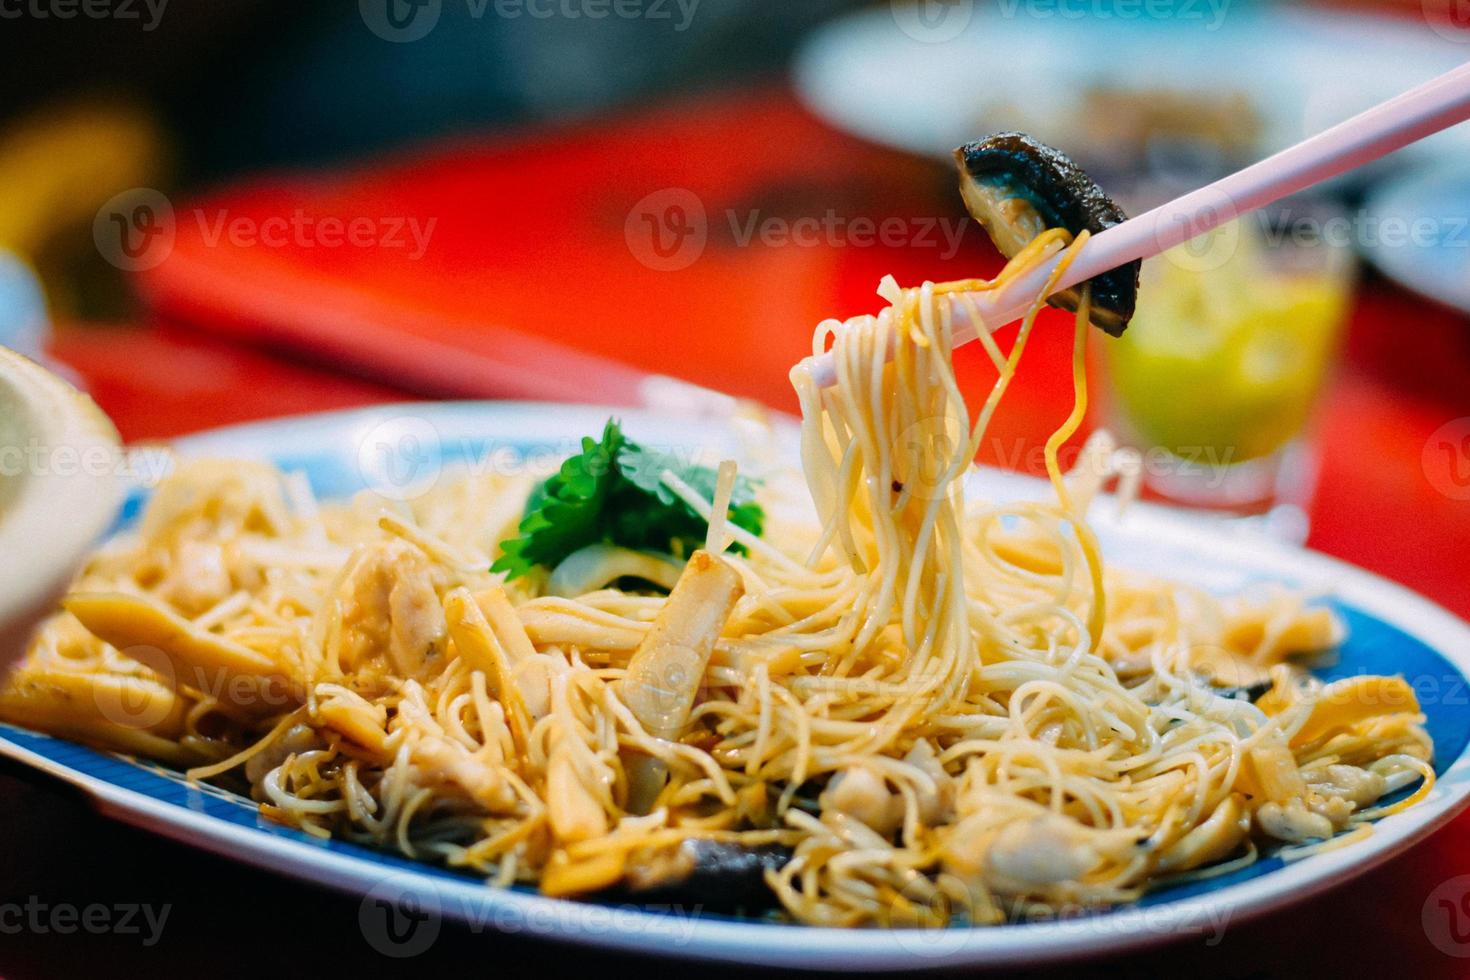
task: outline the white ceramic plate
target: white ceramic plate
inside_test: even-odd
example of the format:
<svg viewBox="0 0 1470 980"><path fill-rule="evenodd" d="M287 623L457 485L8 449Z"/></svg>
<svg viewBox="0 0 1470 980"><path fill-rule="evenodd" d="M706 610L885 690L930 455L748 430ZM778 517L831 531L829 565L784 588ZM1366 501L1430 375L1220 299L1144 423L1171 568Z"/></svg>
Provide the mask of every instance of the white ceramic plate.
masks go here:
<svg viewBox="0 0 1470 980"><path fill-rule="evenodd" d="M1424 804L1381 821L1367 841L1286 865L1273 857L1232 875L1152 893L1139 904L1083 918L976 929L842 931L700 914L694 909L639 910L548 899L527 890L492 890L478 879L346 843L316 839L260 819L252 803L216 789L192 786L163 768L0 725L0 752L75 785L120 820L241 861L363 896L361 925L370 944L402 956L432 943L444 920L653 955L718 959L741 963L856 970L915 970L935 967L1024 965L1095 955L1221 929L1340 884L1413 845L1456 813L1470 795L1470 707L1464 674L1470 669L1470 628L1440 608L1392 584L1318 554L1230 536L1166 511L1141 506L1119 521L1102 501L1094 520L1110 560L1227 591L1270 580L1324 593L1347 619L1352 636L1329 675L1403 672L1420 694L1438 750L1439 783ZM562 454L583 435L598 432L609 410L539 404L465 403L384 407L220 430L180 441L181 453L266 458L305 472L322 495L342 495L366 485L404 494L437 477L446 463L470 458L505 465ZM732 434L721 424L619 410L629 433L647 445L735 450ZM997 499L1045 493L1039 482L993 472L980 476L980 490ZM123 518L137 515L136 495Z"/></svg>

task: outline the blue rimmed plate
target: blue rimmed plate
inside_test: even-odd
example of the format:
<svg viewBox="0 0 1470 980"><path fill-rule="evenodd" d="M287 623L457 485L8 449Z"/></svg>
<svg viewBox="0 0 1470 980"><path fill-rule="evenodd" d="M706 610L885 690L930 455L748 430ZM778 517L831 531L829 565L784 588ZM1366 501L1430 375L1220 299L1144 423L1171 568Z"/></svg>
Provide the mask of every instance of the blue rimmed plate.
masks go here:
<svg viewBox="0 0 1470 980"><path fill-rule="evenodd" d="M404 956L428 947L444 920L644 953L784 966L871 970L1040 963L1133 948L1183 935L1209 934L1344 882L1410 847L1461 810L1470 794L1470 627L1427 601L1393 584L1318 554L1242 537L1168 511L1140 505L1120 520L1102 503L1093 520L1111 562L1227 591L1275 581L1325 596L1344 616L1352 634L1326 677L1401 672L1419 693L1437 749L1438 784L1423 804L1379 822L1367 840L1291 863L1271 857L1230 875L1154 892L1135 905L1090 916L977 929L853 931L809 928L702 914L697 909L612 907L548 899L528 890L494 890L473 877L343 842L323 841L261 819L253 803L211 787L192 785L166 768L0 725L0 752L83 789L103 812L128 823L254 865L360 895L363 935L379 950ZM305 473L321 496L341 496L368 485L388 494L413 494L453 464L544 467L601 426L611 410L538 404L451 403L394 406L306 417L220 430L178 441L179 454L262 458ZM722 422L618 410L628 430L645 444L739 453L738 435ZM993 471L979 476L979 491L996 500L1044 493L1039 482ZM124 511L122 522L133 520L145 493L139 490ZM783 452L795 450L791 431L782 430Z"/></svg>

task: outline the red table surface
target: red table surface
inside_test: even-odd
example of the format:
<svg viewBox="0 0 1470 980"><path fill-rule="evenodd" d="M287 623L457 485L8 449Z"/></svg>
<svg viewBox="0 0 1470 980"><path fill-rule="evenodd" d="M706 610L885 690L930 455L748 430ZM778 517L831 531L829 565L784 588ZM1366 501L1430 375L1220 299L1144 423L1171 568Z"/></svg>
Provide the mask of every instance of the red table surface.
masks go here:
<svg viewBox="0 0 1470 980"><path fill-rule="evenodd" d="M791 409L785 367L807 349L810 326L823 316L873 309L872 287L885 271L906 283L986 272L996 263L972 227L953 256L939 247L741 246L725 214L796 217L834 207L842 219L950 217L949 189L929 165L861 144L808 117L782 92L720 98L577 129L404 156L359 172L261 182L181 205L173 253L141 282L160 319L147 327L64 326L51 346L54 356L75 368L129 440L165 437L223 423L432 394L631 401L643 372L663 372ZM1353 310L1343 366L1326 395L1320 418L1321 486L1312 510L1312 546L1393 578L1470 617L1469 504L1436 490L1423 450L1435 429L1470 412L1470 323L1370 278ZM1170 975L1182 969L1210 977L1279 977L1392 971L1409 976L1470 977L1470 961L1447 957L1429 941L1421 914L1436 885L1470 870L1470 815L1465 815L1402 860L1269 921L1231 927L1218 948L1193 942L1116 963L1128 975ZM385 249L237 246L203 233L218 214L257 220L299 209L313 215L437 217L429 248L418 261ZM1045 317L996 431L1000 440L1035 446L1071 408L1065 364L1070 340L1059 316ZM625 222L641 197L668 188L689 189L710 218L704 255L683 270L658 271L639 261ZM972 350L961 355L963 378L977 391L980 364ZM1431 902L1428 917L1455 915Z"/></svg>

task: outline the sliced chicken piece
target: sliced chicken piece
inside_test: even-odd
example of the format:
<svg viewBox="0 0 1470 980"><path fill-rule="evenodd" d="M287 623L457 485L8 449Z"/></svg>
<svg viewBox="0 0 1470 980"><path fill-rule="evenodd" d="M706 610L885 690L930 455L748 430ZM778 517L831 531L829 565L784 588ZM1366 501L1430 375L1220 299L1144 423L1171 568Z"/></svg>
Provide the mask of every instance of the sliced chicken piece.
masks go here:
<svg viewBox="0 0 1470 980"><path fill-rule="evenodd" d="M904 804L901 796L890 790L884 777L872 768L862 765L849 767L836 774L819 798L823 811L836 811L858 820L880 835L889 836L903 823Z"/></svg>
<svg viewBox="0 0 1470 980"><path fill-rule="evenodd" d="M517 801L514 790L500 769L471 754L465 747L449 739L437 736L424 736L417 741L411 753L413 763L427 780L455 784L491 813L503 814L513 812Z"/></svg>
<svg viewBox="0 0 1470 980"><path fill-rule="evenodd" d="M343 640L339 656L343 671L352 671L370 660L381 659L401 677L423 678L435 669L434 656L446 637L447 627L429 559L417 546L397 538L370 545L360 553L339 589L338 600L342 618Z"/></svg>
<svg viewBox="0 0 1470 980"><path fill-rule="evenodd" d="M982 869L985 883L1000 894L1034 894L1052 887L1077 880L1109 859L1120 860L1126 858L1136 844L1138 833L1130 829L1103 831L1092 829L1064 816L1050 813L1043 816L1011 822L1001 829L986 852Z"/></svg>

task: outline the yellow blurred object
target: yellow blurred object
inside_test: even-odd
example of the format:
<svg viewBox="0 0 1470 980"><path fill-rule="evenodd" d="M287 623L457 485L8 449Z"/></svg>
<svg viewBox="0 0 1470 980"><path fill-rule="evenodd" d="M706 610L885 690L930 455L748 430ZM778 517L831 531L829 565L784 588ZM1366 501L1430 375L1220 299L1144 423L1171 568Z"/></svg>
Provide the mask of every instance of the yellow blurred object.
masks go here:
<svg viewBox="0 0 1470 980"><path fill-rule="evenodd" d="M1275 267L1278 256L1238 221L1232 252L1215 268L1204 268L1192 254L1176 249L1145 266L1137 313L1124 336L1107 347L1114 390L1127 421L1142 441L1180 455L1203 449L1212 451L1214 459L1233 463L1267 456L1302 432L1329 366L1346 313L1350 284L1347 276L1325 259L1314 269L1295 271ZM1331 251L1329 244L1318 243L1310 248Z"/></svg>
<svg viewBox="0 0 1470 980"><path fill-rule="evenodd" d="M52 303L68 310L76 305L75 284L78 267L97 257L91 228L99 208L119 192L142 186L157 188L166 180L170 155L162 128L148 109L133 101L104 97L88 97L47 105L14 120L0 132L0 246L25 257L38 268Z"/></svg>
<svg viewBox="0 0 1470 980"><path fill-rule="evenodd" d="M1306 794L1306 786L1295 758L1287 746L1278 741L1263 744L1248 751L1244 756L1236 785L1237 789L1255 798L1283 803Z"/></svg>
<svg viewBox="0 0 1470 980"><path fill-rule="evenodd" d="M1290 745L1295 748L1310 744L1326 736L1351 729L1364 721L1390 715L1418 715L1420 707L1412 687L1399 676L1356 676L1338 680L1322 688L1305 723L1291 739ZM1266 715L1279 715L1296 704L1297 696L1278 679L1272 689L1255 702Z"/></svg>

